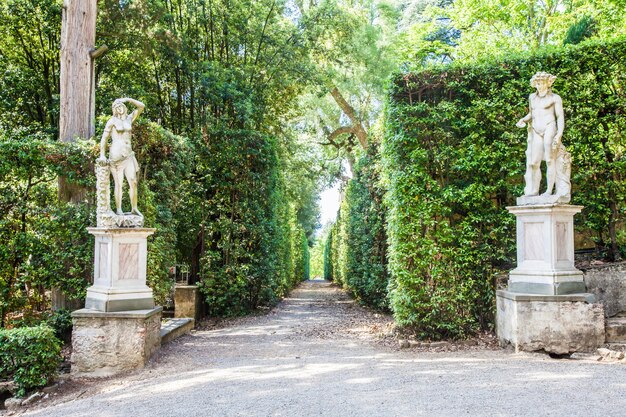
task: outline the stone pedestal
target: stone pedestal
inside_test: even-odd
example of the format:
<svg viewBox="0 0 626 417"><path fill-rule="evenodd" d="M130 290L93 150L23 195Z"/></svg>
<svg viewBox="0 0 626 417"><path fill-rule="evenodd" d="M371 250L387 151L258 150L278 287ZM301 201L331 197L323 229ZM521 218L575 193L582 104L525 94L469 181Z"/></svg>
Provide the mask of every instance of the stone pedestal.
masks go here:
<svg viewBox="0 0 626 417"><path fill-rule="evenodd" d="M605 342L604 311L602 304L593 304L593 294L559 295L550 296L531 294L522 294L499 290L497 294L497 334L501 345L511 344L517 352L543 350L550 353L565 354L576 352L593 352Z"/></svg>
<svg viewBox="0 0 626 417"><path fill-rule="evenodd" d="M200 318L200 299L198 286L194 285L176 285L175 290L174 302L175 308L174 318L192 318L197 322Z"/></svg>
<svg viewBox="0 0 626 417"><path fill-rule="evenodd" d="M149 228L88 228L89 233L95 235L94 285L87 289L85 308L103 312L110 312L134 310L146 310L154 308L153 291L146 285L147 251L147 237L154 233L155 229Z"/></svg>
<svg viewBox="0 0 626 417"><path fill-rule="evenodd" d="M540 350L560 354L592 351L604 343L604 310L602 304L594 304L594 295L586 293L583 275L574 265L574 245L573 216L582 210L581 206L562 204L542 204L510 207L506 208L517 218L517 267L509 273L508 291L497 291L496 331L501 345L511 344L518 351L531 351Z"/></svg>
<svg viewBox="0 0 626 417"><path fill-rule="evenodd" d="M510 272L508 288L511 292L532 294L557 295L580 293L585 293L583 273L574 267L574 243L573 216L581 211L583 207L570 205L556 204L536 205L507 207L508 211L516 216L517 238L517 267Z"/></svg>
<svg viewBox="0 0 626 417"><path fill-rule="evenodd" d="M71 373L75 376L104 377L143 367L153 353L160 349L161 339L160 331L162 307L157 307L153 309L121 312L103 312L87 309L77 310L72 313L73 320Z"/></svg>

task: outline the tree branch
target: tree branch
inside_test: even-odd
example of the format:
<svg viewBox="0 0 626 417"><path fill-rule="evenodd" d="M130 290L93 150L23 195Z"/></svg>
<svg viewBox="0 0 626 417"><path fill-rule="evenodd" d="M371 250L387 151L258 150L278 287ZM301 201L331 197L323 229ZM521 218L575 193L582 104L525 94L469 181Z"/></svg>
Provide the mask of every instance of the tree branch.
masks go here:
<svg viewBox="0 0 626 417"><path fill-rule="evenodd" d="M361 121L358 117L356 111L345 99L337 87L333 87L330 93L344 113L350 120L353 124L352 128L354 133L357 137L363 149L367 150L368 146L368 142L367 133Z"/></svg>

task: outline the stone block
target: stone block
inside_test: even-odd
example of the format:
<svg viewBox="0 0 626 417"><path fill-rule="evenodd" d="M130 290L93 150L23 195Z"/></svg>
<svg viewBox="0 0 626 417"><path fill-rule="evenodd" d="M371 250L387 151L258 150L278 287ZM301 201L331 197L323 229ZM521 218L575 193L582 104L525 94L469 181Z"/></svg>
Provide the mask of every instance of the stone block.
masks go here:
<svg viewBox="0 0 626 417"><path fill-rule="evenodd" d="M148 310L140 310L121 312L102 312L86 309L78 310L72 313L73 321L71 370L72 376L105 377L143 367L152 355L160 348L161 342L160 330L161 324L161 306Z"/></svg>
<svg viewBox="0 0 626 417"><path fill-rule="evenodd" d="M14 381L10 380L12 381L1 381L0 384L0 394L7 392L13 395L16 391L16 387Z"/></svg>
<svg viewBox="0 0 626 417"><path fill-rule="evenodd" d="M21 407L23 399L19 398L12 397L7 399L4 402L4 406L6 410L11 411L15 411L19 409Z"/></svg>
<svg viewBox="0 0 626 417"><path fill-rule="evenodd" d="M497 334L501 345L511 344L517 352L522 351L534 351L543 350L550 353L565 354L576 352L593 352L605 342L604 310L601 304L593 303L593 294L554 295L550 296L534 294L521 294L500 290L497 293L497 309L496 320Z"/></svg>
<svg viewBox="0 0 626 417"><path fill-rule="evenodd" d="M186 334L190 333L194 326L194 322L195 322L193 318L172 318L174 319L169 319L164 322L161 328L161 344L164 344Z"/></svg>
<svg viewBox="0 0 626 417"><path fill-rule="evenodd" d="M592 266L584 272L584 281L587 288L587 291L595 295L597 300L604 305L606 317L612 317L622 312L626 312L626 262L610 264L599 266Z"/></svg>
<svg viewBox="0 0 626 417"><path fill-rule="evenodd" d="M200 296L198 287L195 285L177 285L175 288L174 303L175 309L174 318L192 318L197 322L200 318Z"/></svg>

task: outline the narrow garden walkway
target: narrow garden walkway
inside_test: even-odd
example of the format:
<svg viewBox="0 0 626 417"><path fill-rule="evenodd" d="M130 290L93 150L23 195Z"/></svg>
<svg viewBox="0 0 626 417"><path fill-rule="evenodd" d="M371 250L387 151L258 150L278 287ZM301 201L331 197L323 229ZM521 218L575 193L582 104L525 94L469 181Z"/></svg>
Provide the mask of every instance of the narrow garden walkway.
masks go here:
<svg viewBox="0 0 626 417"><path fill-rule="evenodd" d="M291 416L541 416L623 416L626 409L626 366L614 363L598 363L589 359L556 360L540 354L518 354L481 345L465 347L456 351L430 352L408 349L401 350L384 335L390 328L390 318L371 313L355 305L343 291L325 281L309 281L304 283L268 315L240 319L211 330L200 330L167 344L145 369L124 376L102 380L78 380L65 383L60 393L39 404L24 415L53 417L96 416Z"/></svg>

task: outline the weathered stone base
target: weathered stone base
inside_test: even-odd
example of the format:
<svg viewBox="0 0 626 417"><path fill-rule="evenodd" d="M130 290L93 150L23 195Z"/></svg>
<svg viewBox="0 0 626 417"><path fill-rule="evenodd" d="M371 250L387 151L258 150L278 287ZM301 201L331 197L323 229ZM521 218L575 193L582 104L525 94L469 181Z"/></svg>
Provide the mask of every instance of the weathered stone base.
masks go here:
<svg viewBox="0 0 626 417"><path fill-rule="evenodd" d="M150 310L143 310L119 312L101 312L87 309L77 310L72 313L73 321L71 371L73 376L104 377L143 367L152 355L160 348L161 342L160 332L162 307L157 307Z"/></svg>
<svg viewBox="0 0 626 417"><path fill-rule="evenodd" d="M602 304L594 304L593 294L550 295L523 294L500 290L497 293L497 314L496 318L497 334L501 345L511 344L516 352L523 351L534 351L543 350L550 353L565 354L576 352L593 352L605 342L604 311Z"/></svg>
<svg viewBox="0 0 626 417"><path fill-rule="evenodd" d="M194 285L177 285L175 288L174 304L175 308L175 318L192 318L197 322L200 318L200 298L198 286Z"/></svg>

